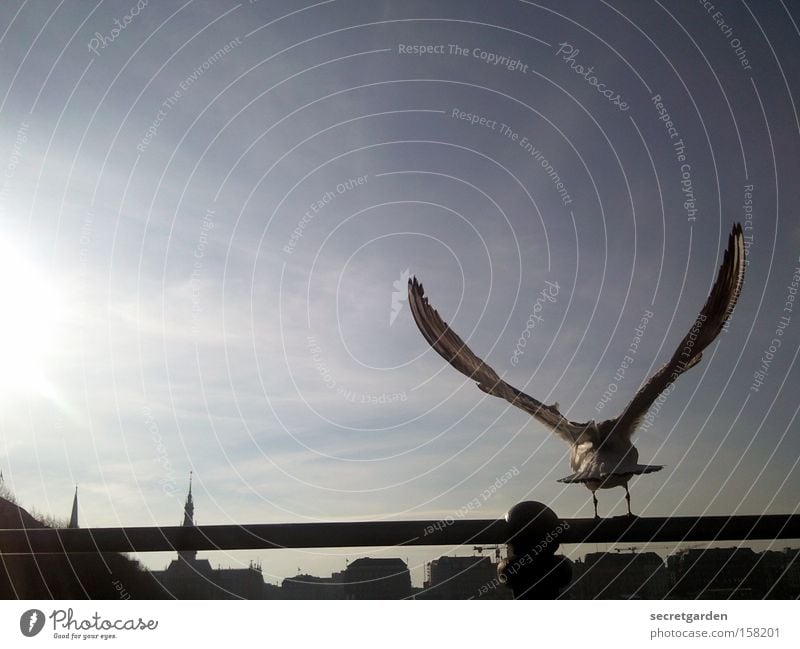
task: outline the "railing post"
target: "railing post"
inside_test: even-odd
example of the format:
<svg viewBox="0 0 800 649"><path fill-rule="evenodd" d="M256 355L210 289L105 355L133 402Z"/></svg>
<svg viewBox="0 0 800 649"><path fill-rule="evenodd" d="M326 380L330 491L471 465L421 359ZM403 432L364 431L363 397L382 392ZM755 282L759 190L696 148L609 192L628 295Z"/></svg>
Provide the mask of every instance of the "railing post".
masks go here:
<svg viewBox="0 0 800 649"><path fill-rule="evenodd" d="M507 544L508 557L498 565L498 579L512 589L515 599L556 599L562 588L569 584L572 576L571 563L565 557L556 557L555 552L559 546L559 538L566 526L549 507L539 502L526 501L516 505L509 510L505 518L509 528L509 536Z"/></svg>

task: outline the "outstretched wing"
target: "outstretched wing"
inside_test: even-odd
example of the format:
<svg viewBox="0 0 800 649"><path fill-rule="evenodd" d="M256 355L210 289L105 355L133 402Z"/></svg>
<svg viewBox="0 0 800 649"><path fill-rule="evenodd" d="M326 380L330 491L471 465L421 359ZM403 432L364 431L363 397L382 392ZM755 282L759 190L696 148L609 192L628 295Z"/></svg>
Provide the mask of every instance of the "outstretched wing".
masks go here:
<svg viewBox="0 0 800 649"><path fill-rule="evenodd" d="M640 388L623 413L606 428L611 434L630 436L659 395L684 372L696 365L702 358L702 352L718 335L734 309L742 288L745 270L745 255L743 235L741 225L737 223L730 234L728 246L716 280L704 306L691 329L681 342L677 350L668 362Z"/></svg>
<svg viewBox="0 0 800 649"><path fill-rule="evenodd" d="M458 371L477 382L479 388L488 394L503 398L527 412L571 444L577 439L585 426L566 420L555 406L547 406L503 381L491 367L473 353L463 340L444 322L425 296L422 284L413 276L408 283L409 302L414 319L420 331L432 348L436 351Z"/></svg>

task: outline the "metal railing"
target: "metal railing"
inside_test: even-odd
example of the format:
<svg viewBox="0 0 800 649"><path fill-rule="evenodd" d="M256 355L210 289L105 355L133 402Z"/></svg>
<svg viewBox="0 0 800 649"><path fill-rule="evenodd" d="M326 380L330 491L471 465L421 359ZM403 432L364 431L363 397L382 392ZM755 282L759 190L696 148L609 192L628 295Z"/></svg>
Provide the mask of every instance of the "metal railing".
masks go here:
<svg viewBox="0 0 800 649"><path fill-rule="evenodd" d="M509 523L502 519L477 519L473 520L442 520L221 525L63 529L56 528L26 529L0 529L0 554L97 552L153 552L157 551L271 549L342 547L506 544L511 538ZM800 515L761 515L763 516L645 518L565 519L557 540L561 544L602 543L673 543L707 541L746 541L800 538Z"/></svg>

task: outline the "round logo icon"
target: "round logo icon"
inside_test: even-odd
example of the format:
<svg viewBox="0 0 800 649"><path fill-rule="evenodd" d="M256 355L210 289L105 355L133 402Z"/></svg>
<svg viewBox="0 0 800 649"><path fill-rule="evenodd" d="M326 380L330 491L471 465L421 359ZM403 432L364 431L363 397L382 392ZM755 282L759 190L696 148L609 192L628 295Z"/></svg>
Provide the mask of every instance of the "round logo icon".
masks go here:
<svg viewBox="0 0 800 649"><path fill-rule="evenodd" d="M23 635L27 637L32 637L38 634L44 626L45 622L45 615L41 610L35 609L31 609L22 613L20 620L20 629Z"/></svg>

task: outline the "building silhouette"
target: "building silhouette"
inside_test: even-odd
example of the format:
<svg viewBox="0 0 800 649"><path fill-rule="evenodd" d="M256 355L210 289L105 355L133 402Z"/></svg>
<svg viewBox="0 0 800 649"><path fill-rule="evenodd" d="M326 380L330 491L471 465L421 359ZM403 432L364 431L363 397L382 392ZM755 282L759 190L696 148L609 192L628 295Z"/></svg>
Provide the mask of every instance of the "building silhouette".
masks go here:
<svg viewBox="0 0 800 649"><path fill-rule="evenodd" d="M407 564L400 558L377 558L363 557L350 562L344 570L334 573L329 577L320 577L306 574L302 574L284 579L282 583L280 597L284 599L355 600L402 599L411 597L414 593Z"/></svg>
<svg viewBox="0 0 800 649"><path fill-rule="evenodd" d="M497 565L487 556L449 556L445 555L426 564L426 577L422 591L417 595L417 599L455 600L468 599L512 599L511 591L498 581L497 574Z"/></svg>
<svg viewBox="0 0 800 649"><path fill-rule="evenodd" d="M345 600L344 584L341 578L342 573L335 573L330 577L319 577L306 574L302 574L284 579L280 589L280 598L291 600Z"/></svg>
<svg viewBox="0 0 800 649"><path fill-rule="evenodd" d="M688 549L675 553L668 558L671 580L669 597L685 599L738 599L797 598L800 593L800 559L797 549L786 549L782 552L770 551L755 553L751 548L709 548L705 549Z"/></svg>
<svg viewBox="0 0 800 649"><path fill-rule="evenodd" d="M573 561L573 579L561 597L563 599L659 599L665 596L670 581L667 569L662 558L654 552L628 552L624 553L608 552L587 553L583 560Z"/></svg>
<svg viewBox="0 0 800 649"><path fill-rule="evenodd" d="M412 593L410 574L407 564L400 558L377 558L363 557L351 562L344 571L340 573L344 591L344 598L349 600L380 599L402 599L410 597Z"/></svg>
<svg viewBox="0 0 800 649"><path fill-rule="evenodd" d="M573 580L560 598L565 599L795 599L800 596L800 550L787 548L780 551L766 551L758 553L747 547L733 548L684 549L667 556L666 563L657 553L592 553L573 563Z"/></svg>
<svg viewBox="0 0 800 649"><path fill-rule="evenodd" d="M78 488L76 484L71 514L68 525L68 528L75 529L79 528L78 517Z"/></svg>
<svg viewBox="0 0 800 649"><path fill-rule="evenodd" d="M252 562L247 568L213 568L207 559L198 559L196 550L183 550L178 552L178 557L169 564L165 570L151 572L170 596L179 599L260 599L274 595L274 586L269 587L264 582L260 565ZM189 488L183 514L182 527L194 527L194 505L192 493L192 479L190 474Z"/></svg>

